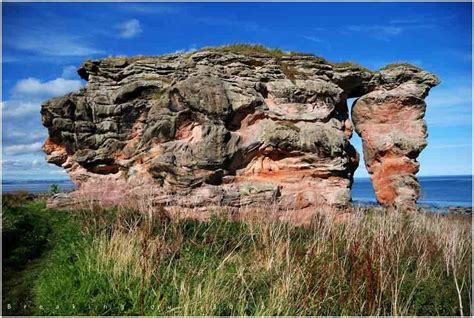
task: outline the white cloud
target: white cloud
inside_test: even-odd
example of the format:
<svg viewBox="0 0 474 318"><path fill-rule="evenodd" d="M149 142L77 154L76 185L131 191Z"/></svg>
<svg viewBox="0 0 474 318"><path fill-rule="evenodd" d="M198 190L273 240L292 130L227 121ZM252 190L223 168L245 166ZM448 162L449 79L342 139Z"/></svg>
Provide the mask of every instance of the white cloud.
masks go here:
<svg viewBox="0 0 474 318"><path fill-rule="evenodd" d="M302 37L310 41L318 43L322 43L327 42L319 38L313 36L309 36L303 35Z"/></svg>
<svg viewBox="0 0 474 318"><path fill-rule="evenodd" d="M146 14L169 14L178 13L179 11L176 7L168 6L162 5L164 4L160 4L152 3L154 4L146 3L148 4L132 3L125 3L127 4L120 7L123 10L135 13Z"/></svg>
<svg viewBox="0 0 474 318"><path fill-rule="evenodd" d="M3 175L4 179L31 179L32 177L35 179L44 179L48 176L54 177L67 176L67 174L65 170L54 165L47 163L44 159L44 155L40 153L35 153L33 154L28 154L11 156L7 159L1 161Z"/></svg>
<svg viewBox="0 0 474 318"><path fill-rule="evenodd" d="M301 35L301 37L309 41L316 43L320 45L324 45L325 46L329 49L331 48L331 46L329 42L318 37L314 36L305 35Z"/></svg>
<svg viewBox="0 0 474 318"><path fill-rule="evenodd" d="M439 126L446 127L451 126L455 127L472 125L472 88L467 86L443 87L441 83L440 87L435 87L426 99L427 106L426 119L428 127ZM452 79L453 84L457 82Z"/></svg>
<svg viewBox="0 0 474 318"><path fill-rule="evenodd" d="M381 40L385 40L389 37L395 36L400 34L403 32L403 28L401 26L387 25L350 25L345 27L347 30L353 32L357 32L369 34L374 37Z"/></svg>
<svg viewBox="0 0 474 318"><path fill-rule="evenodd" d="M64 66L61 77L66 79L77 78L78 76L77 71L77 67L73 65L69 65L65 67Z"/></svg>
<svg viewBox="0 0 474 318"><path fill-rule="evenodd" d="M30 158L24 158L22 159L12 159L2 160L1 163L4 170L23 170L40 169L48 166L48 164L44 159Z"/></svg>
<svg viewBox="0 0 474 318"><path fill-rule="evenodd" d="M44 81L31 77L30 78L19 80L12 89L11 99L0 103L3 116L6 118L20 118L34 114L37 114L38 119L42 102L49 97L63 95L70 92L79 90L83 85L82 81L62 78L58 78L50 81ZM63 75L67 75L65 73L68 68L64 68Z"/></svg>
<svg viewBox="0 0 474 318"><path fill-rule="evenodd" d="M470 105L472 102L472 91L471 87L463 86L457 86L455 87L439 87L432 90L427 98L427 103L430 108L451 108L457 106Z"/></svg>
<svg viewBox="0 0 474 318"><path fill-rule="evenodd" d="M32 52L42 55L49 56L59 56L63 57L68 56L87 56L105 53L103 51L95 48L86 43L84 39L80 37L70 35L54 33L50 33L39 31L32 31L18 34L14 37L7 37L7 44L15 49Z"/></svg>
<svg viewBox="0 0 474 318"><path fill-rule="evenodd" d="M47 130L43 127L33 127L32 125L26 124L19 126L16 124L14 118L9 118L9 124L5 126L2 137L3 145L5 147L10 145L23 144L30 144L36 142L41 142L45 140L47 136ZM30 129L24 129L24 126L28 126ZM37 114L37 118L39 118L39 112L35 114ZM13 121L13 125L11 124Z"/></svg>
<svg viewBox="0 0 474 318"><path fill-rule="evenodd" d="M14 95L21 95L19 94L31 95L40 97L42 96L46 96L63 95L69 92L75 91L79 90L82 86L81 80L73 80L61 78L45 82L42 82L35 78L31 77L26 79L21 80L14 86L13 91Z"/></svg>
<svg viewBox="0 0 474 318"><path fill-rule="evenodd" d="M432 28L440 25L441 22L445 23L457 18L455 15L433 16L421 15L415 18L403 18L393 19L388 22L391 24L400 25L404 25L410 28Z"/></svg>
<svg viewBox="0 0 474 318"><path fill-rule="evenodd" d="M130 38L134 37L138 35L142 32L142 29L140 23L137 19L133 19L126 21L121 24L118 26L119 32L119 37L127 39Z"/></svg>
<svg viewBox="0 0 474 318"><path fill-rule="evenodd" d="M19 100L11 100L2 102L2 113L4 117L22 117L22 116L37 112L39 115L40 109L40 102L34 102Z"/></svg>
<svg viewBox="0 0 474 318"><path fill-rule="evenodd" d="M184 48L173 51L170 53L168 54L177 54L187 52L193 52L197 50L196 44L192 44L187 47L189 48Z"/></svg>
<svg viewBox="0 0 474 318"><path fill-rule="evenodd" d="M39 142L34 142L36 143L28 144L21 144L8 146L4 148L5 153L9 155L14 155L25 154L34 152L41 151L43 143Z"/></svg>

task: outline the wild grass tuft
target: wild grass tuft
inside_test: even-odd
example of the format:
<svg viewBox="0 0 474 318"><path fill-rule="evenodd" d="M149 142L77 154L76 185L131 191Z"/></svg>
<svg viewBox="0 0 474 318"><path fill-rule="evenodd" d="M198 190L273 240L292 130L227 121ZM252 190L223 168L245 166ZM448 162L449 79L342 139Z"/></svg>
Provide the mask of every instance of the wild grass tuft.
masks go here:
<svg viewBox="0 0 474 318"><path fill-rule="evenodd" d="M345 62L331 63L332 67L336 69L341 69L341 68L354 70L359 71L367 72L372 73L372 71L365 67L361 65L350 61L347 61Z"/></svg>
<svg viewBox="0 0 474 318"><path fill-rule="evenodd" d="M287 57L305 57L309 58L313 61L319 63L327 63L327 60L321 57L315 55L311 53L298 52L292 51L285 51L279 48L269 48L261 44L256 44L238 43L236 44L232 44L215 47L206 47L200 50L205 51L205 50L219 52L224 52L240 54L252 56L266 56L275 58L279 59Z"/></svg>
<svg viewBox="0 0 474 318"><path fill-rule="evenodd" d="M105 225L93 227L82 223L88 228L87 235L76 241L61 245L52 253L49 266L43 271L36 283L36 302L44 307L39 313L51 315L68 314L113 315L307 315L311 314L324 315L454 315L468 312L470 297L470 224L464 220L437 216L401 214L366 214L345 223L338 223L326 216L317 216L309 227L299 227L275 221L237 222L215 216L208 221L159 219L152 214L117 210L111 214L105 213L98 214L94 223ZM82 219L87 214L77 215L73 218Z"/></svg>
<svg viewBox="0 0 474 318"><path fill-rule="evenodd" d="M300 71L295 67L286 63L282 62L280 63L281 69L284 75L294 83L296 80L297 79L306 79L307 77L308 76L304 73Z"/></svg>
<svg viewBox="0 0 474 318"><path fill-rule="evenodd" d="M222 46L214 47L206 47L201 50L206 50L218 52L222 52L235 53L247 55L263 55L278 58L282 57L286 54L284 51L278 48L268 48L263 45L259 44L253 44L238 43L232 44Z"/></svg>
<svg viewBox="0 0 474 318"><path fill-rule="evenodd" d="M270 218L256 218L233 221L219 214L202 221L175 217L163 208L154 206L152 201L141 200L134 208L121 207L104 209L96 206L68 212L44 209L44 202L37 203L34 211L41 211L51 230L47 234L49 251L43 254L42 268L31 282L33 313L45 315L457 315L470 313L471 293L471 224L469 218L428 214L391 213L361 208L345 221L337 221L333 214L316 214L309 225L297 226Z"/></svg>
<svg viewBox="0 0 474 318"><path fill-rule="evenodd" d="M418 70L416 71L421 71L423 70L419 67L415 65L405 62L398 62L400 63L396 63L388 64L379 69L382 70L388 70L400 67L403 67Z"/></svg>

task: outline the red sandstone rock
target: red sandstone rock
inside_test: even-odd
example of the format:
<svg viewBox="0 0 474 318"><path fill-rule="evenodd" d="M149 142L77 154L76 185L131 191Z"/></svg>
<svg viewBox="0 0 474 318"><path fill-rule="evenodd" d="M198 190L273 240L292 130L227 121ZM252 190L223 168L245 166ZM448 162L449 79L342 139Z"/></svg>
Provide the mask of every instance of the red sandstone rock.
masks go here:
<svg viewBox="0 0 474 318"><path fill-rule="evenodd" d="M415 175L419 169L419 164L416 160L419 154L426 146L427 128L424 119L426 104L424 100L430 88L438 84L438 80L434 75L404 65L380 71L380 84L371 92L357 99L352 108L352 118L357 132L362 138L366 166L371 177L377 200L385 206L412 209L420 195L420 188Z"/></svg>
<svg viewBox="0 0 474 318"><path fill-rule="evenodd" d="M106 59L84 62L78 73L89 82L81 91L47 101L42 107L43 124L48 128L49 137L44 146L48 161L64 168L79 187L76 195L110 203L122 204L135 194L146 192L153 204L179 206L187 208L219 206L234 207L277 205L279 209L313 209L323 205L347 207L351 200L351 188L353 175L360 157L349 142L352 135L352 124L348 112L346 98L361 96L354 108L357 129L364 141L364 153L380 202L387 204L400 201L411 201L418 196L411 177L418 168L413 160L425 144L424 105L420 92L434 85L426 72L416 72L405 68L399 73L391 71L376 73L354 66L337 66L317 57L306 55L287 55L277 58L271 55L247 55L208 50L191 53L155 57Z"/></svg>

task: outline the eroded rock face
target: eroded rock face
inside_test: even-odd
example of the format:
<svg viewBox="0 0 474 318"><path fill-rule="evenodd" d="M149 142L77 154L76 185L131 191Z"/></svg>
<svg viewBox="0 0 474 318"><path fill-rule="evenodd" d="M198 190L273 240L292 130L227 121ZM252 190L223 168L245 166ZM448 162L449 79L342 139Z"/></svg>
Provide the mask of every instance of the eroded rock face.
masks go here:
<svg viewBox="0 0 474 318"><path fill-rule="evenodd" d="M352 108L352 118L357 132L362 138L366 166L371 177L377 200L385 206L412 209L420 195L420 187L415 175L419 169L419 164L416 159L422 150L426 147L427 128L424 119L426 104L424 100L431 88L439 83L438 79L433 75L415 68L401 66L380 72L379 84L369 93L356 100Z"/></svg>
<svg viewBox="0 0 474 318"><path fill-rule="evenodd" d="M366 143L373 136L386 135L377 123L379 113L374 108L372 101L382 98L387 107L392 94L399 105L393 112L394 122L398 117L404 134L409 134L401 123L409 119L410 135L399 135L410 140L410 146L397 148L409 161L425 145L424 136L426 130L418 109L424 110L423 96L435 82L418 83L419 76L397 75L392 71L375 73L356 67L335 66L319 58L305 55L276 57L261 55L252 56L208 51L144 58L116 58L85 62L77 72L89 83L79 92L49 100L42 107L43 124L49 129L49 137L44 146L48 161L66 169L79 188L89 188L98 183L144 189L153 189L166 195L156 195L156 200L172 205L189 206L222 205L236 207L277 203L280 208L302 209L320 204L347 206L351 199L350 192L353 174L358 165L358 154L349 142L352 132L346 100L350 97L362 96L354 107L357 131L362 135L371 173L384 176L373 178L375 183L387 174L373 164L380 156L383 142ZM408 173L413 174L415 169L402 166ZM391 166L399 173L399 166ZM365 115L370 108L370 118ZM398 130L386 130L395 134Z"/></svg>

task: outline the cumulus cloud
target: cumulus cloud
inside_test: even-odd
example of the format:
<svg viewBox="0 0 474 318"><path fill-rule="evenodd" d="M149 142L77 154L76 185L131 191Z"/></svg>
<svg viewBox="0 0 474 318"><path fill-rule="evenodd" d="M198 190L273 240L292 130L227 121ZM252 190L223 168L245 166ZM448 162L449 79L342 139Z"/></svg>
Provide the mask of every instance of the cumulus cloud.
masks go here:
<svg viewBox="0 0 474 318"><path fill-rule="evenodd" d="M47 130L41 127L30 127L30 129L26 130L22 127L18 127L17 125L7 125L3 131L2 140L4 147L9 145L22 144L29 144L37 142L42 142L46 139L47 135Z"/></svg>
<svg viewBox="0 0 474 318"><path fill-rule="evenodd" d="M31 77L30 78L24 79L17 82L13 89L13 94L21 94L39 96L37 97L46 96L63 95L69 92L75 91L79 90L82 86L81 80L74 80L59 78L50 81L42 82L35 78Z"/></svg>
<svg viewBox="0 0 474 318"><path fill-rule="evenodd" d="M35 112L39 114L40 108L40 102L33 102L21 100L11 100L2 102L2 113L4 117L20 117L31 114Z"/></svg>
<svg viewBox="0 0 474 318"><path fill-rule="evenodd" d="M8 170L16 169L17 170L25 170L38 169L43 168L48 166L47 162L43 160L35 159L19 159L21 160L13 159L9 159L5 160L1 160L3 169Z"/></svg>
<svg viewBox="0 0 474 318"><path fill-rule="evenodd" d="M42 81L33 77L19 80L12 90L11 99L0 103L2 114L4 119L3 126L3 153L8 156L9 155L15 156L35 153L41 150L42 143L46 137L46 130L41 126L40 115L41 104L46 99L53 96L63 95L69 92L79 90L82 86L82 82L78 80L71 80L63 78L59 78L49 81Z"/></svg>
<svg viewBox="0 0 474 318"><path fill-rule="evenodd" d="M130 38L134 37L138 35L142 32L142 29L140 23L137 19L133 19L126 21L121 24L118 26L119 32L119 37L127 39Z"/></svg>
<svg viewBox="0 0 474 318"><path fill-rule="evenodd" d="M41 151L42 147L42 142L34 142L36 143L28 144L21 144L4 147L4 150L7 155L17 155L30 153L34 152Z"/></svg>

